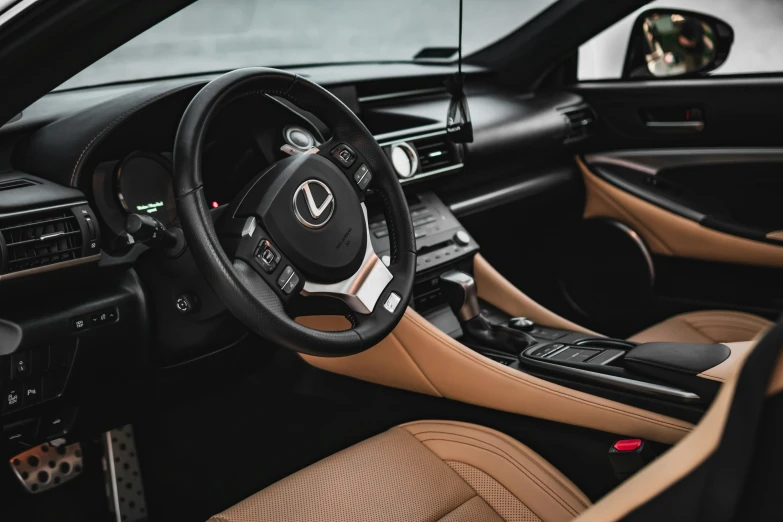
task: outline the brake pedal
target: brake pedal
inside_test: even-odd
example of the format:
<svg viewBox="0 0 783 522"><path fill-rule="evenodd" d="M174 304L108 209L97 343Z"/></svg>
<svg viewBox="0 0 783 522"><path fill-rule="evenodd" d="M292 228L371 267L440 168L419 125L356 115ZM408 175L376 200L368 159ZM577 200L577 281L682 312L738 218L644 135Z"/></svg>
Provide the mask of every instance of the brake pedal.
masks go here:
<svg viewBox="0 0 783 522"><path fill-rule="evenodd" d="M46 491L72 480L81 474L83 469L83 461L81 444L77 443L66 445L64 439L59 439L31 448L8 460L15 475L29 493L38 493Z"/></svg>
<svg viewBox="0 0 783 522"><path fill-rule="evenodd" d="M106 482L109 507L117 522L130 522L147 520L147 509L145 496L141 478L139 461L132 426L126 426L106 432L103 437L104 454L103 459L103 466Z"/></svg>

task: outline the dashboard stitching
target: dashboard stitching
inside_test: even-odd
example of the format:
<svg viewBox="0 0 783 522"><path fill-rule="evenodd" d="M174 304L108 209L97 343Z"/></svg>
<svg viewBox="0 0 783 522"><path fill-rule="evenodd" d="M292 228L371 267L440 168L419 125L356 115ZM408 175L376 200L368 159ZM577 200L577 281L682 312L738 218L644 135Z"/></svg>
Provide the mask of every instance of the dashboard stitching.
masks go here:
<svg viewBox="0 0 783 522"><path fill-rule="evenodd" d="M144 108L158 100L169 95L193 86L194 84L189 84L168 90L130 109L118 117L98 133L85 147L79 156L74 166L71 177L70 186L75 187L78 180L78 176L80 164L88 151L93 145L102 135L132 114Z"/></svg>

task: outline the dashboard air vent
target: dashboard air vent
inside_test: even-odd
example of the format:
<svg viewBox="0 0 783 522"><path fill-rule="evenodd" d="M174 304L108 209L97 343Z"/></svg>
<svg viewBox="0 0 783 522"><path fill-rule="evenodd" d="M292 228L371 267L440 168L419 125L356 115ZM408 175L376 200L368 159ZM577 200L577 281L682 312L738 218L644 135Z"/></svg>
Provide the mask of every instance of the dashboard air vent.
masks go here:
<svg viewBox="0 0 783 522"><path fill-rule="evenodd" d="M567 130L565 142L568 143L580 140L588 137L591 133L593 125L595 121L595 116L592 110L587 105L569 109L564 112L567 125Z"/></svg>
<svg viewBox="0 0 783 522"><path fill-rule="evenodd" d="M382 147L388 156L401 182L407 182L420 178L456 171L463 167L460 147L448 141L444 130L385 143L382 143Z"/></svg>
<svg viewBox="0 0 783 522"><path fill-rule="evenodd" d="M9 180L0 181L0 191L10 190L23 187L37 185L38 183L28 179L22 178L17 178Z"/></svg>
<svg viewBox="0 0 783 522"><path fill-rule="evenodd" d="M11 273L79 258L82 254L82 233L76 216L70 208L64 208L5 218L0 220L0 232L5 243L4 273Z"/></svg>
<svg viewBox="0 0 783 522"><path fill-rule="evenodd" d="M420 165L420 172L427 173L441 168L453 165L452 156L452 146L450 142L437 140L436 141L417 143L417 147Z"/></svg>

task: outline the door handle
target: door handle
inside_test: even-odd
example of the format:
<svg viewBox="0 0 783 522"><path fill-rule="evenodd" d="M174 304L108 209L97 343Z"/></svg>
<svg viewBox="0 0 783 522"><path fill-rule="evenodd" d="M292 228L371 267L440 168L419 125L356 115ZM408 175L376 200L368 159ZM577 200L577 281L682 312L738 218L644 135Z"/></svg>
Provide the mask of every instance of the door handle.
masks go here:
<svg viewBox="0 0 783 522"><path fill-rule="evenodd" d="M648 121L644 123L647 128L655 132L668 133L692 133L701 132L704 128L705 125L703 121Z"/></svg>

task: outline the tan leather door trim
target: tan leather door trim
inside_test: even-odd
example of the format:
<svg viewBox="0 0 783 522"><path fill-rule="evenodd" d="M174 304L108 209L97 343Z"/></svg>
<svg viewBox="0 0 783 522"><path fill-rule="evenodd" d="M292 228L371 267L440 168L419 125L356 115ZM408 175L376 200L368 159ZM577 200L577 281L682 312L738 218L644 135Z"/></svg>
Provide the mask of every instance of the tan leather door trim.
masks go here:
<svg viewBox="0 0 783 522"><path fill-rule="evenodd" d="M375 347L357 355L339 358L323 358L303 355L304 360L321 369L381 384L444 397L488 408L672 444L684 437L693 427L690 423L570 389L509 368L477 353L443 333L409 308L393 333ZM309 319L301 318L302 323L308 324Z"/></svg>
<svg viewBox="0 0 783 522"><path fill-rule="evenodd" d="M600 335L566 319L542 306L522 292L506 279L480 254L476 254L474 261L474 276L478 290L479 297L513 317L526 317L541 325L555 328L559 328L599 336Z"/></svg>
<svg viewBox="0 0 783 522"><path fill-rule="evenodd" d="M653 252L665 255L734 263L778 267L783 267L783 247L755 241L712 230L686 218L679 216L634 196L604 181L591 172L582 159L577 156L576 161L583 175L586 191L585 218L604 217L615 219L624 223L638 232Z"/></svg>

